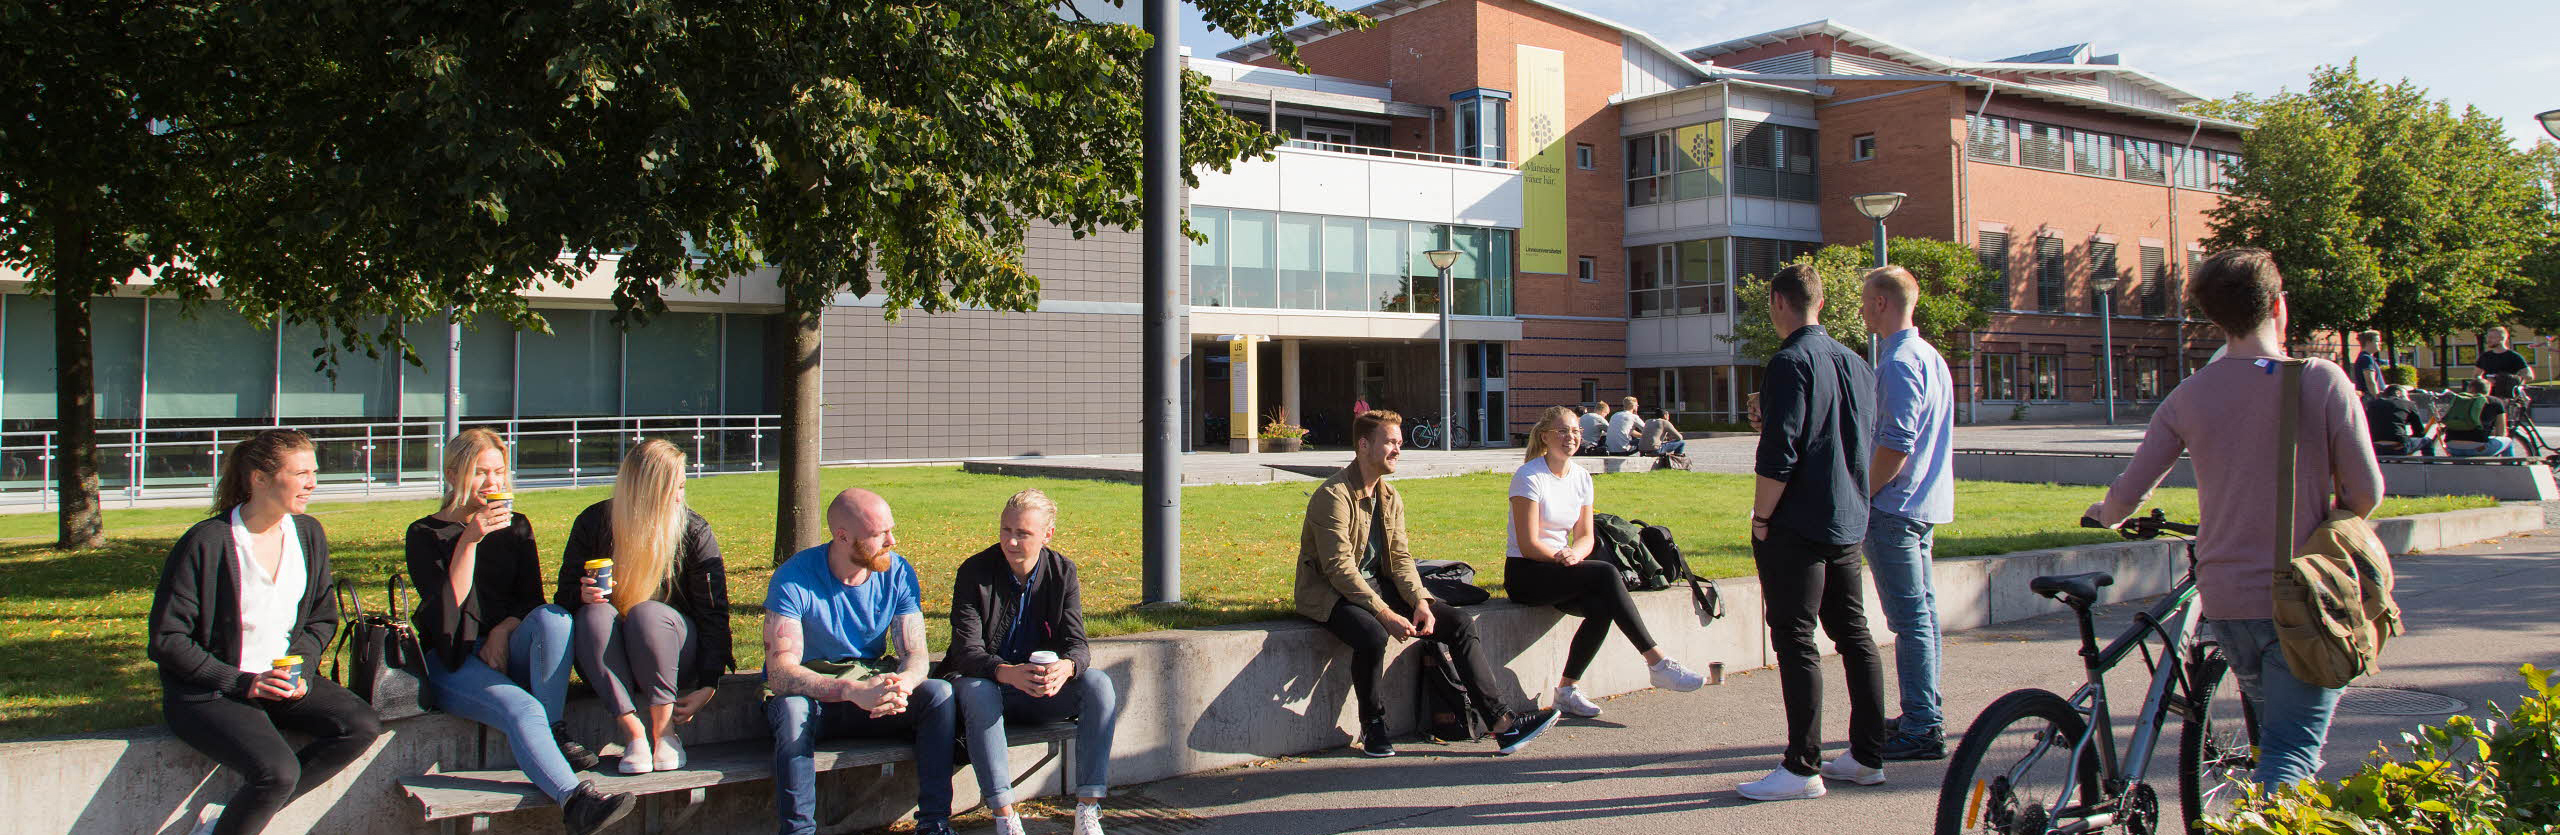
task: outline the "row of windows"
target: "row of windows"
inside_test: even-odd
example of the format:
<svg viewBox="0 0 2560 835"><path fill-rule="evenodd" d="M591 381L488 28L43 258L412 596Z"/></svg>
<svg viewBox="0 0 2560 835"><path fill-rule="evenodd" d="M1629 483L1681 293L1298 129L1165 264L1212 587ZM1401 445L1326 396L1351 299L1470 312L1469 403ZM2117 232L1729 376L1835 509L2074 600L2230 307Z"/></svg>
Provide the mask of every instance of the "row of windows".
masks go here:
<svg viewBox="0 0 2560 835"><path fill-rule="evenodd" d="M1506 230L1195 206L1190 217L1192 228L1208 239L1190 249L1192 306L1412 313L1438 313L1438 273L1424 253L1436 249L1454 249L1461 254L1451 270L1451 312L1456 315L1512 315L1512 231Z"/></svg>
<svg viewBox="0 0 2560 835"><path fill-rule="evenodd" d="M2087 249L2091 280L2117 279L2120 283L2112 296L2118 303L2111 309L2113 313L2157 317L2174 316L2180 302L2175 296L2175 279L2168 271L2166 254L2162 247L2138 246L2137 272L2129 278L2121 273L2116 243L2092 239ZM2030 265L2035 279L2032 310L2051 313L2066 312L2070 267L2061 237L2042 234L2034 239ZM1990 298L1995 309L2019 310L2012 292L2011 238L2006 232L1979 231L1976 252L1979 263L1992 274L1991 286L1999 289ZM2203 251L2192 247L2187 250L2186 274L2190 275L2201 266ZM2094 300L2087 312L2097 312Z"/></svg>
<svg viewBox="0 0 2560 835"><path fill-rule="evenodd" d="M2199 148L2175 148L2160 142L1999 117L1967 115L1968 153L1974 159L2103 177L2164 184L2174 179L2179 188L2226 191L2241 160L2240 154Z"/></svg>
<svg viewBox="0 0 2560 835"><path fill-rule="evenodd" d="M1744 120L1716 120L1626 139L1627 205L1642 206L1664 202L1736 195L1811 202L1817 199L1816 130Z"/></svg>
<svg viewBox="0 0 2560 835"><path fill-rule="evenodd" d="M1718 238L1638 247L1628 249L1630 316L1637 318L1729 313L1732 309L1732 287L1743 276L1769 277L1785 264L1814 251L1819 245L1802 242L1752 238Z"/></svg>
<svg viewBox="0 0 2560 835"><path fill-rule="evenodd" d="M2067 364L2065 355L2053 353L1994 353L1987 351L1981 357L1983 373L1983 399L1987 401L2061 401L2066 399L2063 380ZM2115 358L2116 395L2119 400L2159 400L2173 383L2174 370L2169 357L2152 355L2120 355ZM2094 358L2081 370L2094 374ZM2090 387L2104 384L2093 380Z"/></svg>

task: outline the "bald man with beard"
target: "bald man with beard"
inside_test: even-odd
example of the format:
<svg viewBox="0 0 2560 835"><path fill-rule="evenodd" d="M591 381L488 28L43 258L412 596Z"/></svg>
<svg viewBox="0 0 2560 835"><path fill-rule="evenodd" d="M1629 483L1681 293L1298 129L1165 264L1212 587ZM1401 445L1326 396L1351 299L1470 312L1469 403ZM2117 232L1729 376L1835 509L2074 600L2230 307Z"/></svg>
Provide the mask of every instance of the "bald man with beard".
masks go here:
<svg viewBox="0 0 2560 835"><path fill-rule="evenodd" d="M767 713L775 742L776 805L782 834L805 835L816 832L814 748L819 741L840 737L913 739L919 783L916 834L949 835L956 711L949 681L930 678L919 583L913 567L896 551L895 523L888 502L873 492L856 488L837 495L827 511L832 541L799 552L777 569L768 588L765 622Z"/></svg>

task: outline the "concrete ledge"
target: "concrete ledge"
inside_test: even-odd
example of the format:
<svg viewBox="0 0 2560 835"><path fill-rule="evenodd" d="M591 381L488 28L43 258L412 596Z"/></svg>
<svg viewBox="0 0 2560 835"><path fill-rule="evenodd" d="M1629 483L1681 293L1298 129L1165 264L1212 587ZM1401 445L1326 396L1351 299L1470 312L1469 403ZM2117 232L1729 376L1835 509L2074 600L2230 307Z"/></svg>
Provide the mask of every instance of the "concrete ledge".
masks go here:
<svg viewBox="0 0 2560 835"><path fill-rule="evenodd" d="M2436 459L2423 461L2384 461L2381 465L2387 496L2483 495L2502 501L2560 501L2560 485L2556 485L2550 465L2520 459L2482 460ZM2077 485L2108 485L2122 473L2130 457L2126 454L1988 450L1957 450L1953 458L1958 479ZM2193 487L2195 483L2191 462L2182 459L2162 482L2165 487Z"/></svg>
<svg viewBox="0 0 2560 835"><path fill-rule="evenodd" d="M1155 632L1096 640L1094 669L1117 680L1124 703L1110 780L1125 785L1349 744L1356 731L1345 649L1317 624L1295 620ZM14 833L183 833L204 801L227 797L237 782L159 728L0 744L0 801ZM431 772L511 768L504 739L465 720L435 714L395 723L372 753L280 815L269 833L430 833L416 804L398 792L397 779ZM2117 575L2109 601L2162 594L2184 570L2174 542L2106 544L1941 561L1934 566L1941 621L1953 632L2061 611L2061 606L2026 590L2029 577L2101 569ZM1685 587L1635 595L1648 625L1667 652L1703 672L1714 661L1733 673L1771 664L1757 581L1741 578L1719 581L1728 616L1709 625L1696 612ZM1488 653L1500 666L1497 693L1515 703L1547 702L1571 638L1557 611L1495 601L1467 609ZM881 824L911 813L915 782L911 766L831 772L820 776L821 818L853 829ZM2524 504L2382 520L2378 527L2395 552L2438 548L2541 528L2540 507ZM730 676L707 712L684 732L688 742L709 744L767 739L753 676ZM701 833L770 832L773 798L768 781L717 787L684 831ZM1650 686L1640 657L1613 637L1581 682L1587 691L1604 697ZM1381 681L1394 728L1411 729L1418 661L1400 650ZM537 808L496 817L492 832L556 833L556 811ZM1011 759L1043 793L1058 791L1055 763L1041 765L1043 746L1017 746ZM595 700L573 701L570 721L578 737L592 742L614 738ZM961 809L976 802L975 775L965 771L954 779ZM1870 594L1870 626L1880 644L1892 640ZM1692 698L1717 699L1712 687Z"/></svg>

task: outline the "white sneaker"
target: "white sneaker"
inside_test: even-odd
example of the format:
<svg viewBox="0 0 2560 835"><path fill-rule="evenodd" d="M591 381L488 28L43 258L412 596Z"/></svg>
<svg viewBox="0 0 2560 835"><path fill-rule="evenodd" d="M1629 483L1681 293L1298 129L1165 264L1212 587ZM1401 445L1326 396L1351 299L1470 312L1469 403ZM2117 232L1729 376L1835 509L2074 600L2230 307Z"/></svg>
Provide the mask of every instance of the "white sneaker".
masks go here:
<svg viewBox="0 0 2560 835"><path fill-rule="evenodd" d="M1554 705L1565 714L1583 718L1591 718L1601 715L1602 708L1579 691L1577 687L1570 685L1564 685L1557 688L1554 695Z"/></svg>
<svg viewBox="0 0 2560 835"><path fill-rule="evenodd" d="M1079 802L1075 808L1075 835L1105 835L1101 823L1101 814L1098 804L1088 804Z"/></svg>
<svg viewBox="0 0 2560 835"><path fill-rule="evenodd" d="M1820 769L1820 776L1829 780L1845 781L1862 786L1871 786L1885 783L1887 778L1882 767L1869 767L1857 762L1851 755L1843 754L1825 763Z"/></svg>
<svg viewBox="0 0 2560 835"><path fill-rule="evenodd" d="M1666 657L1661 662L1649 665L1651 683L1653 687L1682 692L1696 691L1705 684L1705 678L1681 665L1674 659Z"/></svg>
<svg viewBox="0 0 2560 835"><path fill-rule="evenodd" d="M210 835L218 825L227 806L221 804L209 803L200 809L195 823L189 831L189 835Z"/></svg>
<svg viewBox="0 0 2560 835"><path fill-rule="evenodd" d="M997 835L1026 835L1026 831L1019 816L995 816L993 819Z"/></svg>
<svg viewBox="0 0 2560 835"><path fill-rule="evenodd" d="M657 738L655 744L654 763L656 771L671 771L681 769L686 761L686 756L678 736L673 733Z"/></svg>
<svg viewBox="0 0 2560 835"><path fill-rule="evenodd" d="M1820 798L1828 792L1823 779L1820 775L1797 775L1781 767L1759 780L1740 784L1735 788L1742 797L1757 801L1776 801Z"/></svg>
<svg viewBox="0 0 2560 835"><path fill-rule="evenodd" d="M617 764L617 769L620 773L629 775L646 774L656 770L653 746L644 740L637 743L626 743Z"/></svg>

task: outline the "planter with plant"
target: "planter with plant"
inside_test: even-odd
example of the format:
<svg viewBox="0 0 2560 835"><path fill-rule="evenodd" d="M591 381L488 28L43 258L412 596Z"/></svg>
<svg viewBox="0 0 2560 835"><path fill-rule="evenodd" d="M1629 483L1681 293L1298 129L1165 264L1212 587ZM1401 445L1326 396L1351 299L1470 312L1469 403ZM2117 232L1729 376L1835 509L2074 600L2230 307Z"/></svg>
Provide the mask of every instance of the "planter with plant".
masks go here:
<svg viewBox="0 0 2560 835"><path fill-rule="evenodd" d="M1265 452L1296 452L1302 448L1304 436L1309 432L1306 428L1287 422L1286 410L1273 413L1264 425L1260 433L1261 449Z"/></svg>

